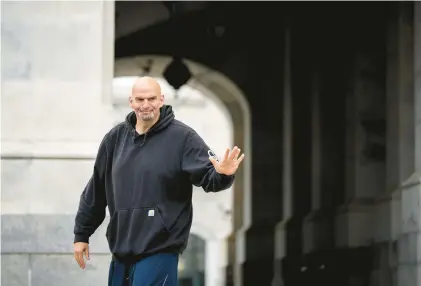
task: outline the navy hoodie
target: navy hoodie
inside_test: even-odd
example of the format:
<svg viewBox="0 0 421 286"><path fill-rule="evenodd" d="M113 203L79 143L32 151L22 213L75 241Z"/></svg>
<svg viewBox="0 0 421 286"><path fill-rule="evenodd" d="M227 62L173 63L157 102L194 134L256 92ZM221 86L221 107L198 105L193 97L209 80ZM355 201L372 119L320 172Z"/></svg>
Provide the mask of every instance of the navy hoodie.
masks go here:
<svg viewBox="0 0 421 286"><path fill-rule="evenodd" d="M76 215L74 231L75 237L74 242L89 242L89 238L105 219L105 209L108 205L111 218L107 228L106 235L113 258L118 260L132 262L149 255L161 252L181 253L185 249L191 228L193 212L192 203L192 185L201 187L207 192L217 192L228 188L234 183L234 176L228 176L217 173L209 159L208 152L209 148L198 134L191 128L175 119L171 106L165 105L161 108L160 120L144 134L140 135L135 131L136 117L134 111L128 114L125 121L111 129L105 136L100 145L94 167L93 173L80 198L79 208Z"/></svg>

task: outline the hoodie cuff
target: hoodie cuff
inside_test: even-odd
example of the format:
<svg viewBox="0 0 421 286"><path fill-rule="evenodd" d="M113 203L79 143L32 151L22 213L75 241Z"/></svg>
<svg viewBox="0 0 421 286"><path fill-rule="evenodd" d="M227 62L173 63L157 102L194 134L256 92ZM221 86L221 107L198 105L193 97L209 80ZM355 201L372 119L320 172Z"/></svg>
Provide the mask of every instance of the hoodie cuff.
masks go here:
<svg viewBox="0 0 421 286"><path fill-rule="evenodd" d="M74 243L79 242L89 243L89 236L81 234L76 234L74 239Z"/></svg>
<svg viewBox="0 0 421 286"><path fill-rule="evenodd" d="M221 174L218 173L220 179L219 183L221 188L226 189L230 188L233 184L235 180L235 174L231 175L227 175Z"/></svg>

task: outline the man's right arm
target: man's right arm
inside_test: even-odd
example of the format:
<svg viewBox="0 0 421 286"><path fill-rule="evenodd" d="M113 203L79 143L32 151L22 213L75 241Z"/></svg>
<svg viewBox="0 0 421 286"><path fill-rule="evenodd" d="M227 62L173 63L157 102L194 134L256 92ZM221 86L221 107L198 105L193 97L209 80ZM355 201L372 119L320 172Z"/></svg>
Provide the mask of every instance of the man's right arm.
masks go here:
<svg viewBox="0 0 421 286"><path fill-rule="evenodd" d="M89 238L101 224L105 218L106 213L105 210L107 203L105 189L105 175L107 160L107 149L106 145L108 136L108 133L102 141L100 145L95 162L92 175L80 197L79 207L75 219L74 236L74 242L82 242L89 243Z"/></svg>

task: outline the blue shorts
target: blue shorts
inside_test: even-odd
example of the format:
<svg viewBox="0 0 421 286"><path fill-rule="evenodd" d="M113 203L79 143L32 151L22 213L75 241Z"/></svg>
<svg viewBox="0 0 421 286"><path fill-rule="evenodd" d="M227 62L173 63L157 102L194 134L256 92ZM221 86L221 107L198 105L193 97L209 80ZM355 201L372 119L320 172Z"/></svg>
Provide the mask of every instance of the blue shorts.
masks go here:
<svg viewBox="0 0 421 286"><path fill-rule="evenodd" d="M178 278L177 272L178 270L178 255L174 254L166 254L157 254L143 259L133 264L126 264L113 260L110 265L108 282L108 286L176 286Z"/></svg>

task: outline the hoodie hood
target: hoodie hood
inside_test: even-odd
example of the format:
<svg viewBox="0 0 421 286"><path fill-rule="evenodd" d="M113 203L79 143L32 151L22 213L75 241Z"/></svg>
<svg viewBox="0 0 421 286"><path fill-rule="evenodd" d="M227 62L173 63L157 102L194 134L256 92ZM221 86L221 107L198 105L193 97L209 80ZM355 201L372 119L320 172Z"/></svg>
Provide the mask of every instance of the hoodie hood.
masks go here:
<svg viewBox="0 0 421 286"><path fill-rule="evenodd" d="M160 132L171 124L175 117L174 113L172 109L172 106L168 105L163 105L160 109L160 117L158 121L157 121L145 134L151 135L149 134ZM136 115L134 111L132 111L126 116L126 120L125 121L126 125L132 134L136 137L137 133L136 132L136 128L135 128L137 120Z"/></svg>

